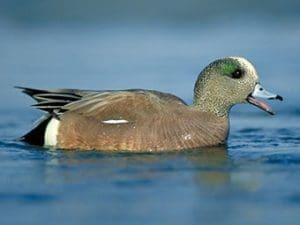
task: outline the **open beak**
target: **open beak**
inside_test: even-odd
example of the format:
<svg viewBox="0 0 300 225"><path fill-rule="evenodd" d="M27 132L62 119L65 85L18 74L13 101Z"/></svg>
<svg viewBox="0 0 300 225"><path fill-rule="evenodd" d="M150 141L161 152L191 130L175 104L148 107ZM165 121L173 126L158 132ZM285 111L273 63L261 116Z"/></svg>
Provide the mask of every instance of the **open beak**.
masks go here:
<svg viewBox="0 0 300 225"><path fill-rule="evenodd" d="M252 104L258 107L272 115L274 115L274 113L270 107L265 103L255 98L256 97L268 99L277 99L281 101L284 99L279 95L271 93L267 91L258 83L259 84L256 84L254 91L247 97L247 101L251 104Z"/></svg>

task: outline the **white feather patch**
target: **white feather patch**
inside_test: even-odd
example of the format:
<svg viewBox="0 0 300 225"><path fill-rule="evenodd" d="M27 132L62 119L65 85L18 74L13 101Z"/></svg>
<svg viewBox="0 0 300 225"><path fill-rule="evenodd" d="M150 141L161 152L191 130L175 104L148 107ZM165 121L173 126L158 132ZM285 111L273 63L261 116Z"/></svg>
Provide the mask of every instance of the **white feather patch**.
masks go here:
<svg viewBox="0 0 300 225"><path fill-rule="evenodd" d="M102 121L102 123L107 124L123 124L128 123L128 121L123 119L115 120L111 119L113 120L110 120Z"/></svg>
<svg viewBox="0 0 300 225"><path fill-rule="evenodd" d="M58 119L54 118L52 118L48 124L46 128L44 139L44 145L47 146L56 146L57 144L57 138L58 130L60 125L60 121Z"/></svg>

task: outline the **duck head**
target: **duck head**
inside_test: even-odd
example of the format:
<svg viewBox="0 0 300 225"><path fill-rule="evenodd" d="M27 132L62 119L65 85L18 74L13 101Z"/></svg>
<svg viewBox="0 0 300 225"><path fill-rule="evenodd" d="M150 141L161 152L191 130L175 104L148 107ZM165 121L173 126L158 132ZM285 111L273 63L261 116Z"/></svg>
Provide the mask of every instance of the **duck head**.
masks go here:
<svg viewBox="0 0 300 225"><path fill-rule="evenodd" d="M259 77L253 65L247 60L241 57L228 57L214 61L209 64L199 75L195 85L193 106L200 109L202 111L211 112L220 116L227 116L232 106L241 103L249 103L256 106L269 113L274 114L271 108L265 103L257 99L256 97L268 99L275 99L282 100L283 98L276 94L269 92L263 88L259 81Z"/></svg>

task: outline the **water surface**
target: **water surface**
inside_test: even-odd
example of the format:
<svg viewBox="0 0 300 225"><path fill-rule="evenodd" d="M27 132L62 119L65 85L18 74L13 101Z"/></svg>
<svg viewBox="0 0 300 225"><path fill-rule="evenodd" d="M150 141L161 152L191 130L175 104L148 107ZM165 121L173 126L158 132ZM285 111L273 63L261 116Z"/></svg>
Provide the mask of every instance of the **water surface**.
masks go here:
<svg viewBox="0 0 300 225"><path fill-rule="evenodd" d="M281 24L267 22L259 24L242 24L237 21L233 24L225 23L213 23L205 26L149 27L140 26L70 28L54 27L21 29L10 25L0 26L0 103L0 224L172 224L292 224L298 224L300 217L300 156L299 83L300 29L296 22ZM236 106L231 114L231 130L227 146L182 152L147 154L67 151L37 148L20 143L16 139L26 132L41 114L27 106L34 103L12 87L16 85L44 88L67 87L71 88L98 89L148 88L171 92L191 103L193 86L197 75L204 66L212 60L226 55L242 55L250 59L256 65L265 87L284 96L285 102L271 102L277 115L272 117L250 105Z"/></svg>

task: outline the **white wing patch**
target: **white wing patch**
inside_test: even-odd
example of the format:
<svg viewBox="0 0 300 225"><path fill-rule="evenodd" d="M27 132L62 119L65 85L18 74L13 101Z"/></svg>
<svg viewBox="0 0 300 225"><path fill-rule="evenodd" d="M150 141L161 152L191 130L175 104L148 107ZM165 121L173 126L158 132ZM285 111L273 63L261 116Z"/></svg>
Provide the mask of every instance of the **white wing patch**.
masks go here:
<svg viewBox="0 0 300 225"><path fill-rule="evenodd" d="M123 124L130 123L126 120L122 119L117 120L111 119L112 120L108 120L102 121L102 123L107 124Z"/></svg>
<svg viewBox="0 0 300 225"><path fill-rule="evenodd" d="M44 137L44 146L56 146L57 144L57 138L58 130L60 125L60 121L58 119L54 118L52 118L49 122L46 128L45 134Z"/></svg>

